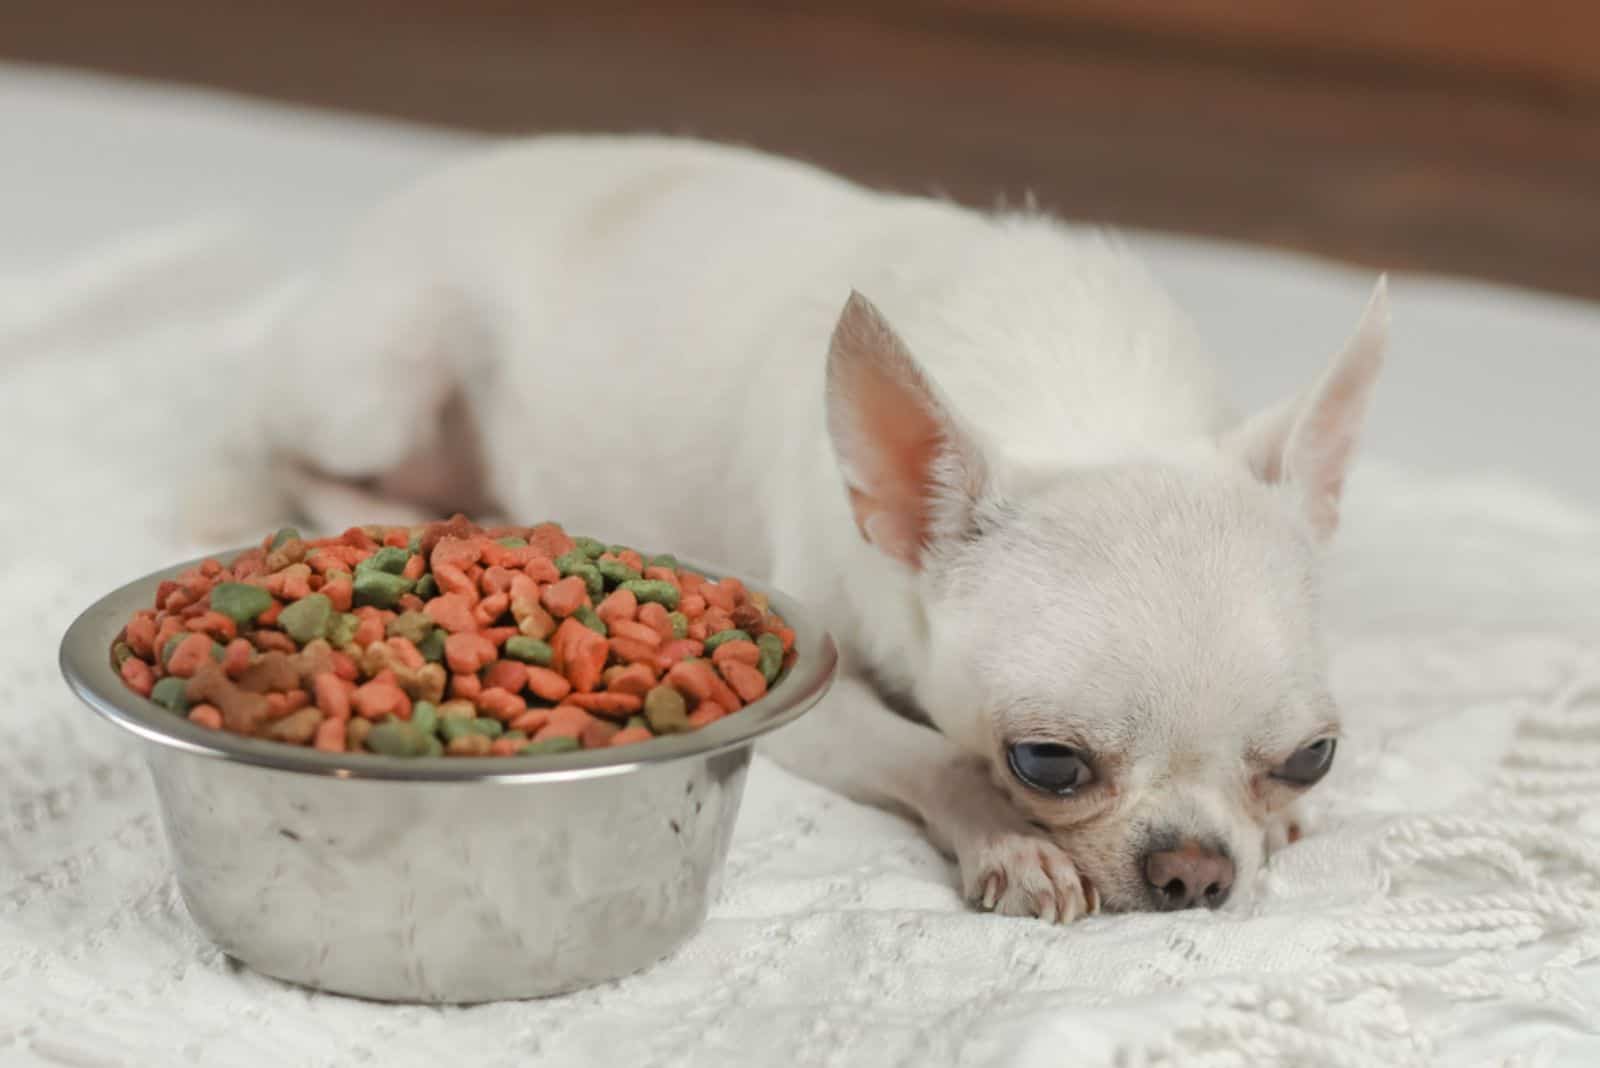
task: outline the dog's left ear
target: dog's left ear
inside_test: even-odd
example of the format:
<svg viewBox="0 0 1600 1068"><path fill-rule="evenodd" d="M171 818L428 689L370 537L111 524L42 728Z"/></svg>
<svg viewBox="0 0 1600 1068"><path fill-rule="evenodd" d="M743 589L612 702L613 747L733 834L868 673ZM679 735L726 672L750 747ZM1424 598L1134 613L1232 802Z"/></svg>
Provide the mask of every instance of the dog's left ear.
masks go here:
<svg viewBox="0 0 1600 1068"><path fill-rule="evenodd" d="M1263 481L1288 485L1300 494L1306 514L1319 537L1326 540L1337 528L1342 490L1384 354L1389 318L1386 276L1379 279L1354 337L1309 391L1260 412L1229 432L1223 440L1224 449L1241 458Z"/></svg>
<svg viewBox="0 0 1600 1068"><path fill-rule="evenodd" d="M826 402L828 426L857 526L863 538L884 553L918 570L923 564L927 549L942 538L958 536L971 526L976 504L987 480L986 469L974 440L961 426L894 331L868 299L853 291L834 329L827 366Z"/></svg>

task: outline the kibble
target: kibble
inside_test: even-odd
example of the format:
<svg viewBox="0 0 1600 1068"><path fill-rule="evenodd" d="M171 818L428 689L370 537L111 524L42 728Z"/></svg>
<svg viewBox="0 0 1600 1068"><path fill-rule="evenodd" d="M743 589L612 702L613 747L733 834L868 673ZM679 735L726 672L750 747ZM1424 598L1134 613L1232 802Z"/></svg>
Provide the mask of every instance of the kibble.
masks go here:
<svg viewBox="0 0 1600 1068"><path fill-rule="evenodd" d="M764 696L794 662L793 631L737 580L712 581L681 568L676 559L568 534L555 524L487 531L460 517L414 528L356 527L334 538L307 539L291 527L276 532L226 565L212 559L160 587L153 606L131 618L109 651L113 665L129 689L200 726L328 752L411 759L439 756L528 758L641 743L660 736L697 730Z"/></svg>

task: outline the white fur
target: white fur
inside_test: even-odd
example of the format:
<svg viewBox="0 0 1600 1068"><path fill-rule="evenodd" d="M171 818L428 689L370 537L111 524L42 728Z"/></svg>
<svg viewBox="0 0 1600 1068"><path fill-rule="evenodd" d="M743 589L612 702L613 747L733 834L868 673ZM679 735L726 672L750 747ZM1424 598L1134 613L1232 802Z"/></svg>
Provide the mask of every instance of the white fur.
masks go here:
<svg viewBox="0 0 1600 1068"><path fill-rule="evenodd" d="M518 521L558 518L573 529L717 562L823 607L847 654L848 673L822 708L773 740L775 757L842 792L910 813L960 862L968 896L1006 912L1069 919L1087 906L1080 875L1113 907L1143 907L1140 854L1151 835L1174 833L1227 842L1246 885L1293 799L1286 787L1260 786L1264 767L1337 721L1323 687L1315 603L1317 557L1381 350L1381 313L1330 375L1349 388L1320 390L1231 438L1212 363L1188 325L1139 265L1111 239L1031 215L984 216L941 202L872 193L802 165L708 144L654 139L549 138L511 146L468 161L389 202L273 341L260 386L262 427L240 436L312 461L335 480L391 473L413 454L460 444L434 440L435 414L452 389L461 389L486 446L485 493ZM871 338L892 338L920 373L890 382L937 421L938 527L908 565L863 540L842 477L871 480L871 429L830 441L823 379L836 326L835 365L874 360ZM1098 748L1112 783L1066 801L1027 791L1005 770L1004 743L1026 737ZM324 482L296 494L331 522L371 521L370 500ZM882 336L839 319L853 289L881 313ZM935 732L889 712L882 690L910 697L940 729ZM979 463L968 486L952 486L953 448ZM874 422L840 396L835 422ZM952 533L965 515L979 524L975 540Z"/></svg>

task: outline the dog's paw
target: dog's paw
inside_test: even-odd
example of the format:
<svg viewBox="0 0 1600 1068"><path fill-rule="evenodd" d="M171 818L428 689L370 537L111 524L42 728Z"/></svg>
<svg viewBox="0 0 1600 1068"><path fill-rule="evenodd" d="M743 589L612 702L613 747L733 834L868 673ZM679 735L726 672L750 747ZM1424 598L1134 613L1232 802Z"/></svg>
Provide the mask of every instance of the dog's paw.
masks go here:
<svg viewBox="0 0 1600 1068"><path fill-rule="evenodd" d="M1265 829L1265 848L1268 856L1298 841L1311 830L1309 814L1301 802L1297 800L1269 817Z"/></svg>
<svg viewBox="0 0 1600 1068"><path fill-rule="evenodd" d="M1054 843L1035 835L1013 832L997 832L974 844L961 860L964 894L975 906L1004 915L1037 917L1049 923L1066 922L1099 910L1099 897L1093 886L1079 874L1071 857Z"/></svg>

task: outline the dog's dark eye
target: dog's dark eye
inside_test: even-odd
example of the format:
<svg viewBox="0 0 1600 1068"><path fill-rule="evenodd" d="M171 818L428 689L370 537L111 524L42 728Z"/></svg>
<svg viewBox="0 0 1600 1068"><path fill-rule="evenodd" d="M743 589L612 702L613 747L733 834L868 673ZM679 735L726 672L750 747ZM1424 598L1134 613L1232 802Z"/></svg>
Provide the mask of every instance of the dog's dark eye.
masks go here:
<svg viewBox="0 0 1600 1068"><path fill-rule="evenodd" d="M1332 738L1323 738L1299 749L1286 761L1272 772L1273 778L1297 786L1310 786L1321 780L1331 767L1336 748L1336 740Z"/></svg>
<svg viewBox="0 0 1600 1068"><path fill-rule="evenodd" d="M1062 796L1070 795L1093 781L1093 773L1086 759L1077 751L1067 746L1051 743L1022 742L1011 745L1007 751L1008 764L1014 775L1027 786L1037 790Z"/></svg>

